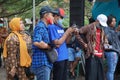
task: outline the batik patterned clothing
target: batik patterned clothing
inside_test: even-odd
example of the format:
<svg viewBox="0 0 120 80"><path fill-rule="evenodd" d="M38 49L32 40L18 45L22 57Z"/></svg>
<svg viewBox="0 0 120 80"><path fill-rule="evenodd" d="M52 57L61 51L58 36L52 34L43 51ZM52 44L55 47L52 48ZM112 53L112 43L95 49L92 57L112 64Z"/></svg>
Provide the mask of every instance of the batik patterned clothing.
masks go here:
<svg viewBox="0 0 120 80"><path fill-rule="evenodd" d="M12 33L13 35L9 37L6 43L8 44L6 44L7 48L7 57L5 59L5 65L7 73L7 80L15 80L13 78L9 73L13 66L15 66L16 70L16 75L18 76L19 80L28 80L28 79L25 73L24 68L25 67L21 67L20 64L20 51L19 44L19 40L16 34ZM31 55L32 50L31 52L31 44L32 44L30 36L29 36L23 32L20 32L20 34L22 34L23 41L24 39L27 45L28 51Z"/></svg>

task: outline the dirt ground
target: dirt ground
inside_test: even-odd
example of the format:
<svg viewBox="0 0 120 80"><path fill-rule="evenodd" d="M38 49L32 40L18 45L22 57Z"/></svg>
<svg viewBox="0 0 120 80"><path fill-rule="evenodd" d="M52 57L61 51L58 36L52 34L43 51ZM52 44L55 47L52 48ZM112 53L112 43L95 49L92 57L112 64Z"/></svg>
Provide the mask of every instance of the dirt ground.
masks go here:
<svg viewBox="0 0 120 80"><path fill-rule="evenodd" d="M0 68L0 80L6 80L6 73L5 68L1 67L3 68ZM75 79L67 79L70 80L85 80L83 76L80 76Z"/></svg>
<svg viewBox="0 0 120 80"><path fill-rule="evenodd" d="M0 68L0 80L6 80L6 73L5 68Z"/></svg>

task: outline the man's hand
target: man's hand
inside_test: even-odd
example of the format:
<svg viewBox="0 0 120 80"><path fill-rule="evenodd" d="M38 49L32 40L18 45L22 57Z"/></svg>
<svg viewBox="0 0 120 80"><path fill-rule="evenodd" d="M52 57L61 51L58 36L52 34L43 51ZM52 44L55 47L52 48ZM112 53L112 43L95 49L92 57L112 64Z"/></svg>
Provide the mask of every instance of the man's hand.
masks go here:
<svg viewBox="0 0 120 80"><path fill-rule="evenodd" d="M79 33L79 29L77 28L75 28L74 33L76 35L80 34Z"/></svg>
<svg viewBox="0 0 120 80"><path fill-rule="evenodd" d="M85 49L86 51L88 46L86 43L83 45Z"/></svg>
<svg viewBox="0 0 120 80"><path fill-rule="evenodd" d="M108 44L104 44L104 48L105 50L109 50L110 49L110 45Z"/></svg>
<svg viewBox="0 0 120 80"><path fill-rule="evenodd" d="M75 28L71 27L69 27L66 31L66 32L68 35L72 34L75 30Z"/></svg>

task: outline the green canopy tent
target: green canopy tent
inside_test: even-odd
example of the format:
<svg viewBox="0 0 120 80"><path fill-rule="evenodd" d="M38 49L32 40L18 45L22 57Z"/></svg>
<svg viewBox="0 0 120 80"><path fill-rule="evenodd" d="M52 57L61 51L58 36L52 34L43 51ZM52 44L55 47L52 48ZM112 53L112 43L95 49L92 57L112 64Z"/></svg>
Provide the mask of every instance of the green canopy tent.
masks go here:
<svg viewBox="0 0 120 80"><path fill-rule="evenodd" d="M96 0L96 2L95 2L93 7L92 10L92 16L95 20L97 16L97 15L102 14L104 14L108 16L108 15L112 15L116 17L117 20L117 24L119 20L120 22L120 3L119 5L120 1L118 0Z"/></svg>

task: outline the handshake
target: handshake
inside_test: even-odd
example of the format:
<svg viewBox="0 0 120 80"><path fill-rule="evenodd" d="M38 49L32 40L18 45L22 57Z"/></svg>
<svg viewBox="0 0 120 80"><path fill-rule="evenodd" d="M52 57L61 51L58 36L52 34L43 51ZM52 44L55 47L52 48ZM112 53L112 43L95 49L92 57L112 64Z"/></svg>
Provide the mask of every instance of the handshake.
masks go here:
<svg viewBox="0 0 120 80"><path fill-rule="evenodd" d="M69 27L66 31L65 33L71 35L72 35L75 34L73 35L79 34L79 30L74 24L73 26Z"/></svg>

